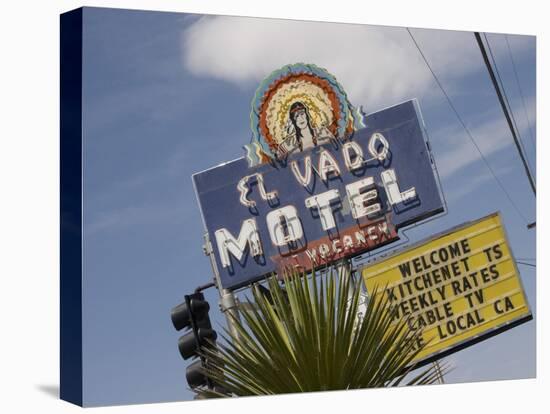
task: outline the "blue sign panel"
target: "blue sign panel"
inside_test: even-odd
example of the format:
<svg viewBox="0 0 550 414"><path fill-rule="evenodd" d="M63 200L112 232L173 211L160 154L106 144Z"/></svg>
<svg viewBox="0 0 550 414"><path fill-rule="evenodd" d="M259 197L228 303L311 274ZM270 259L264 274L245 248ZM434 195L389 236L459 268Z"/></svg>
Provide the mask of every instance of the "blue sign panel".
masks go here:
<svg viewBox="0 0 550 414"><path fill-rule="evenodd" d="M205 226L212 245L223 288L235 289L260 279L269 273L291 268L307 271L340 259L357 255L398 239L398 229L444 211L444 207L435 174L435 167L425 136L416 101L412 100L367 116L365 120L366 127L356 131L349 141L332 140L297 153L291 153L284 161L267 163L250 167L244 157L195 174L193 179Z"/></svg>

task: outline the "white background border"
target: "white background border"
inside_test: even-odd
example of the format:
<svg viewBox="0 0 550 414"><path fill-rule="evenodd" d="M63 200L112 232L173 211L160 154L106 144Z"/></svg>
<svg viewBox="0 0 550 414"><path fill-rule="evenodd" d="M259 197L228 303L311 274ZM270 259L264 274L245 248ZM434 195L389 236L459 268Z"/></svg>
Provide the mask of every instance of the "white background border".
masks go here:
<svg viewBox="0 0 550 414"><path fill-rule="evenodd" d="M0 375L2 396L0 402L3 412L70 413L81 409L54 398L59 382L59 280L59 120L59 14L82 5L202 13L284 18L527 34L537 35L537 104L538 150L537 154L538 213L547 207L547 168L542 157L547 153L548 122L540 115L549 113L548 15L542 1L521 0L513 2L472 0L448 1L363 1L307 2L275 0L271 2L219 1L138 1L89 1L84 4L76 1L4 2L0 16L1 128L0 172L2 197L0 215L0 272L2 283L0 306ZM99 408L95 412L138 413L181 413L187 411L235 413L245 411L272 412L313 410L317 412L370 411L376 409L383 412L430 412L461 413L541 412L540 406L547 406L550 383L548 379L548 325L544 331L541 321L548 323L548 306L542 298L548 297L548 260L543 253L547 240L548 228L545 218L539 215L537 226L538 244L537 309L533 309L537 326L537 379L395 389L306 394L272 397Z"/></svg>

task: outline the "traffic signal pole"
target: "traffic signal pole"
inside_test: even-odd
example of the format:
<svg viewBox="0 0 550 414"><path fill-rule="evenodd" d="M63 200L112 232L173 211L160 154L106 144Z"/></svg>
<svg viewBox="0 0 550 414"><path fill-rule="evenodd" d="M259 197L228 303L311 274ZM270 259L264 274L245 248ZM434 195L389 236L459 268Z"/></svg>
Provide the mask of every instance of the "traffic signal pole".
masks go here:
<svg viewBox="0 0 550 414"><path fill-rule="evenodd" d="M174 328L178 331L183 331L183 335L178 339L178 346L181 356L186 360L192 358L196 360L186 368L186 378L189 385L192 389L199 388L205 386L209 389L214 389L214 384L205 372L208 366L208 362L209 356L204 354L204 349L215 347L215 342L217 338L217 334L212 328L209 313L210 307L204 296L200 291L189 295L185 295L185 301L174 307L171 312L171 318Z"/></svg>
<svg viewBox="0 0 550 414"><path fill-rule="evenodd" d="M238 310L237 301L234 294L231 290L223 288L214 255L212 245L210 241L208 233L205 233L204 240L203 251L209 258L214 276L214 281L220 295L220 299L219 303L221 312L225 315L229 331L233 338L239 338L240 335L236 327L237 321L240 321L240 316Z"/></svg>
<svg viewBox="0 0 550 414"><path fill-rule="evenodd" d="M231 290L223 289L211 244L206 233L203 247L205 254L209 257L214 275L214 280L197 287L194 293L186 295L183 302L172 308L171 315L172 324L177 331L183 331L183 335L178 339L178 346L180 354L185 360L191 359L195 360L186 368L186 377L188 385L195 390L206 389L219 391L224 389L216 385L209 375L210 360L216 351L216 346L217 333L212 327L209 315L210 306L202 291L211 287L217 287L220 295L219 303L221 311L225 314L230 334L234 339L239 337L239 332L236 326L240 318L237 307L237 302L234 294ZM197 398L201 398L204 394L199 393ZM206 352L207 348L214 353Z"/></svg>

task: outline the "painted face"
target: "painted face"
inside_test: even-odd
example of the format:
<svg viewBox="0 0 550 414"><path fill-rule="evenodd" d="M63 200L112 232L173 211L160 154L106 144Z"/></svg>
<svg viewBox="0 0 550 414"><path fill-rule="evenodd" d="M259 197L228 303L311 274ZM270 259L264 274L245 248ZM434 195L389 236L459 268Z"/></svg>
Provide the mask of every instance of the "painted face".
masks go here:
<svg viewBox="0 0 550 414"><path fill-rule="evenodd" d="M306 127L308 123L305 111L301 110L297 112L295 120L298 127L298 128L302 129Z"/></svg>

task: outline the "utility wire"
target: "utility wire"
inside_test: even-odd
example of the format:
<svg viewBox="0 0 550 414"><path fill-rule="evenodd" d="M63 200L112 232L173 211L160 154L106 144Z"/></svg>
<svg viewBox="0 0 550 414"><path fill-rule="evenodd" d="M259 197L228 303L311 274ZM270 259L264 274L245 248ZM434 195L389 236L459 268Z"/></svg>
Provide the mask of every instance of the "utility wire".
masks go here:
<svg viewBox="0 0 550 414"><path fill-rule="evenodd" d="M529 137L534 148L535 146L535 141L531 126L529 116L526 107L525 100L520 83L518 74L516 68L515 62L508 39L508 35L505 35L505 37L509 54L511 60L516 82L521 98L525 116L526 117L529 133Z"/></svg>
<svg viewBox="0 0 550 414"><path fill-rule="evenodd" d="M441 366L438 360L436 360L433 362L433 366L436 373L436 377L438 381L439 384L443 384L445 383Z"/></svg>
<svg viewBox="0 0 550 414"><path fill-rule="evenodd" d="M450 107L454 113L457 119L465 131L470 140L474 146L493 177L517 213L527 225L528 221L514 202L502 183L497 176L480 149L468 128L467 127L461 117L451 100L428 61L409 28L406 28L413 42L431 73L433 77L446 99Z"/></svg>
<svg viewBox="0 0 550 414"><path fill-rule="evenodd" d="M519 154L521 159L530 184L534 194L536 197L536 187L530 172L524 155L522 151L517 137L509 114L507 109L501 92L497 81L486 52L485 47L481 38L479 32L475 32L475 36L484 61L488 71L506 119L511 132Z"/></svg>
<svg viewBox="0 0 550 414"><path fill-rule="evenodd" d="M537 268L535 267L537 266L533 264L520 261L516 261L516 263L526 266Z"/></svg>
<svg viewBox="0 0 550 414"><path fill-rule="evenodd" d="M500 75L500 71L498 70L498 66L494 57L490 43L487 37L486 32L483 35L488 48L490 57L491 57L492 65L494 67L504 99L513 123L513 125L519 137L519 141L522 151L525 155L526 159L530 172L534 170L533 169L526 154L527 154L525 147L523 143L524 140L516 122L512 107L508 98L504 84Z"/></svg>

